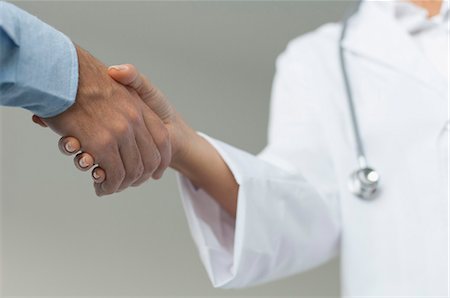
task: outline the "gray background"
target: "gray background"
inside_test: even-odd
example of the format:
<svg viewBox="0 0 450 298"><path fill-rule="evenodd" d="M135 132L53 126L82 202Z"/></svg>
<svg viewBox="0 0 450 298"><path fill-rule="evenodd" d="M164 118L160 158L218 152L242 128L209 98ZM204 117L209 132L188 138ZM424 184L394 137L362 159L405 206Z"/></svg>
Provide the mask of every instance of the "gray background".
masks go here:
<svg viewBox="0 0 450 298"><path fill-rule="evenodd" d="M2 145L1 150L2 248L1 268L4 295L63 296L75 295L132 296L172 295L213 296L310 296L314 295L335 296L339 293L338 260L333 261L319 268L284 280L245 290L224 290L212 288L190 236L178 194L173 172L169 172L160 182L151 181L140 187L109 197L97 198L94 194L89 175L78 171L73 167L71 159L60 154L56 145L58 137L48 130L37 127L30 122L30 112L16 109L1 108ZM289 40L326 22L339 19L348 3L344 2L69 2L14 2L19 6L58 28L107 64L134 63L157 83L193 127L253 153L259 152L265 145L269 100L275 60Z"/></svg>

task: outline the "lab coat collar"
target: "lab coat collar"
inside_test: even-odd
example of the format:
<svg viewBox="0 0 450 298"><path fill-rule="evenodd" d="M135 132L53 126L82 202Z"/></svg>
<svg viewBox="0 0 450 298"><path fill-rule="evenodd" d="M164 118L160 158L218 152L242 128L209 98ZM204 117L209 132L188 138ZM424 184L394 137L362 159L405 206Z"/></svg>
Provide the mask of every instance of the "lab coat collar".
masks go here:
<svg viewBox="0 0 450 298"><path fill-rule="evenodd" d="M447 83L443 76L438 73L420 50L418 46L406 30L398 24L394 17L382 9L379 4L371 1L366 1L362 3L358 13L349 20L348 32L342 46L347 51L400 71L413 78L432 87L439 92L447 93Z"/></svg>
<svg viewBox="0 0 450 298"><path fill-rule="evenodd" d="M442 1L440 12L436 15L430 18L427 10L409 1L404 0L402 1L378 1L375 3L387 13L394 17L396 21L410 33L415 34L433 27L438 27L442 30L449 31L448 21L449 23L449 1Z"/></svg>

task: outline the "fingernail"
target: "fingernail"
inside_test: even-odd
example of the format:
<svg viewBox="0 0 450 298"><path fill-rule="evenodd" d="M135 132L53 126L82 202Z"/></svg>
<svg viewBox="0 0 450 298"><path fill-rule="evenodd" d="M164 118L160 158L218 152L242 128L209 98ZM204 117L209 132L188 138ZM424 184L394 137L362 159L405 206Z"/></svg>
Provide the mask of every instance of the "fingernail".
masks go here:
<svg viewBox="0 0 450 298"><path fill-rule="evenodd" d="M92 175L94 179L99 179L100 177L100 175L95 171L93 171Z"/></svg>
<svg viewBox="0 0 450 298"><path fill-rule="evenodd" d="M126 70L127 68L127 66L123 65L114 65L112 66L111 66L107 69L113 69L119 71Z"/></svg>
<svg viewBox="0 0 450 298"><path fill-rule="evenodd" d="M84 157L79 160L79 165L83 168L84 168L88 166L88 161L87 163L86 157Z"/></svg>
<svg viewBox="0 0 450 298"><path fill-rule="evenodd" d="M71 142L67 142L65 145L65 149L69 152L73 152L75 150L70 143Z"/></svg>

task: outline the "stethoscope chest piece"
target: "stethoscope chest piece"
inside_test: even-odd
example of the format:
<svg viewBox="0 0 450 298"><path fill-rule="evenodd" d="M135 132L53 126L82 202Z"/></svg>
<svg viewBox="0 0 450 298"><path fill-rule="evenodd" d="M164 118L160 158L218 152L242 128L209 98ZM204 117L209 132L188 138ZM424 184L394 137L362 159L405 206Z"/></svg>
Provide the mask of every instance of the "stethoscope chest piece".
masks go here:
<svg viewBox="0 0 450 298"><path fill-rule="evenodd" d="M380 177L378 173L374 169L367 167L363 167L365 168L360 168L355 171L350 175L349 184L349 190L355 195L360 198L364 200L373 200L377 191Z"/></svg>

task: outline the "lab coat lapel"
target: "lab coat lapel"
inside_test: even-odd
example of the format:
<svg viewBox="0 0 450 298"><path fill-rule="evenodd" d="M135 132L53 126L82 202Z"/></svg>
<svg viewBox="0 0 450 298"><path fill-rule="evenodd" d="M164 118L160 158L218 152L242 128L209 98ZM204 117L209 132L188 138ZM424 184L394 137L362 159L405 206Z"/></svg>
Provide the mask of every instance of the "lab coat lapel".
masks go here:
<svg viewBox="0 0 450 298"><path fill-rule="evenodd" d="M348 33L343 45L346 51L359 55L391 68L395 69L428 85L435 90L442 94L447 94L447 83L444 78L433 67L405 29L400 26L390 14L382 10L379 3L374 3L367 1L362 4L359 11L349 22Z"/></svg>

